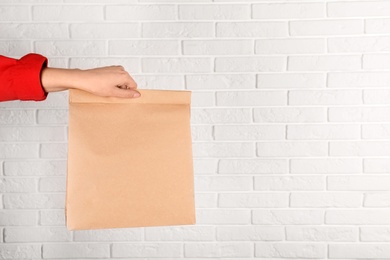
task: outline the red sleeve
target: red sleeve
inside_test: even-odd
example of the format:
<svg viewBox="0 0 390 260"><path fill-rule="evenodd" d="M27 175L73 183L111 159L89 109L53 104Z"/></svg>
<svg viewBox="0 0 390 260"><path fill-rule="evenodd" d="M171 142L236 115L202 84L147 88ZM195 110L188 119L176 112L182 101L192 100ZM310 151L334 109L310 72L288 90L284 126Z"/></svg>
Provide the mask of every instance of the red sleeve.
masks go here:
<svg viewBox="0 0 390 260"><path fill-rule="evenodd" d="M41 55L30 53L18 60L3 56L0 55L0 101L18 100L33 100L37 101L46 100L47 94L44 90L41 83L41 72L43 68L47 66L47 58Z"/></svg>

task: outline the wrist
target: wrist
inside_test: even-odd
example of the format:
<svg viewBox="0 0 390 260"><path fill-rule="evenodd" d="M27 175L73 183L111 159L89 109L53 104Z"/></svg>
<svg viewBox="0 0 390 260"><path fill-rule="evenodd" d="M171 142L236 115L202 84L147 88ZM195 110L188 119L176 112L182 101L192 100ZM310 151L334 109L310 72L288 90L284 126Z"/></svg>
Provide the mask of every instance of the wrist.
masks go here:
<svg viewBox="0 0 390 260"><path fill-rule="evenodd" d="M83 84L79 83L79 82L82 77L81 72L83 71L79 69L71 69L51 68L47 67L42 70L41 75L41 82L43 87L46 92L53 92L65 90L72 88L78 88Z"/></svg>

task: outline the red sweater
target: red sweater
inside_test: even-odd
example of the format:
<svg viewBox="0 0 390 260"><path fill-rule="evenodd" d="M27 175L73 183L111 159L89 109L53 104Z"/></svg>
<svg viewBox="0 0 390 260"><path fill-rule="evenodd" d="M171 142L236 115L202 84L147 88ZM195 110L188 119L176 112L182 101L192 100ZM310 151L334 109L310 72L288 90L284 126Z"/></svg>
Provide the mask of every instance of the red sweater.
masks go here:
<svg viewBox="0 0 390 260"><path fill-rule="evenodd" d="M40 55L31 53L18 60L3 56L0 55L0 101L19 100L31 100L40 101L46 99L47 95L42 86L40 77L42 69L47 66L47 58Z"/></svg>

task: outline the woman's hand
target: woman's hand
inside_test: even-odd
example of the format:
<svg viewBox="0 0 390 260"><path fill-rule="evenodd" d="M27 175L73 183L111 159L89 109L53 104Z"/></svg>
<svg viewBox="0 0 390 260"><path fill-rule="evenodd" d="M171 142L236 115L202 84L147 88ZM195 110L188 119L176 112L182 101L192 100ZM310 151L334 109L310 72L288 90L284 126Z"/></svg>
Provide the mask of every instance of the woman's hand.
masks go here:
<svg viewBox="0 0 390 260"><path fill-rule="evenodd" d="M104 67L85 70L75 69L43 68L41 75L41 79L42 85L46 92L53 92L71 89L71 88L84 90L99 96L106 96L126 98L135 98L140 96L140 92L136 91L137 85L131 76L126 72L122 66L107 66L109 67Z"/></svg>

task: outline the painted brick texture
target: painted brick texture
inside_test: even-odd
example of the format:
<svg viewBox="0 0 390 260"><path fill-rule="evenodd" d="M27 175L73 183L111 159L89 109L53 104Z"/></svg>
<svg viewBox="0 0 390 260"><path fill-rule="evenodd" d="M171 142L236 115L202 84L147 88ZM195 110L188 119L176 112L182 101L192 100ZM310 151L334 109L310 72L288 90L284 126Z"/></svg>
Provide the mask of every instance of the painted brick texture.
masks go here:
<svg viewBox="0 0 390 260"><path fill-rule="evenodd" d="M390 1L381 0L148 0L1 0L0 5L0 54L17 58L29 52L41 53L49 58L49 66L84 69L109 65L123 65L138 83L139 88L189 90L193 93L191 116L195 179L197 225L191 226L134 228L72 232L65 229L64 208L66 177L68 109L66 92L50 94L45 102L0 102L0 259L123 259L150 260L261 259L268 260L337 259L342 260L365 259L390 259Z"/></svg>

